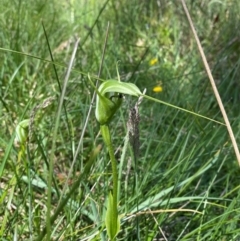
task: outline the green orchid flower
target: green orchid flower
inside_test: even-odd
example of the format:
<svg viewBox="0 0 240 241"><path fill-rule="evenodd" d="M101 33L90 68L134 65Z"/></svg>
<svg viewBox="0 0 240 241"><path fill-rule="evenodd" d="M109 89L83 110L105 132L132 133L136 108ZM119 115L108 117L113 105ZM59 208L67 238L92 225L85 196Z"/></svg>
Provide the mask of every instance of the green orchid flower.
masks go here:
<svg viewBox="0 0 240 241"><path fill-rule="evenodd" d="M135 85L131 83L127 83L119 81L113 80L108 80L104 82L103 82L98 89L97 93L96 106L95 114L96 118L100 124L100 125L104 125L109 123L112 119L112 118L121 105L123 97L123 94L130 95L138 97L142 94L138 87ZM114 92L118 94L116 95L110 96L108 95L112 92Z"/></svg>

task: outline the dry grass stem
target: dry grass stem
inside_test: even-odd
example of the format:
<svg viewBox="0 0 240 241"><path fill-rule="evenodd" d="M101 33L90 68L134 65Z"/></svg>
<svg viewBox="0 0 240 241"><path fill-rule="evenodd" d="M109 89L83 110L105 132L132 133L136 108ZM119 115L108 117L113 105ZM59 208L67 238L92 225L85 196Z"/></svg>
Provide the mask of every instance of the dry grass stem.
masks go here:
<svg viewBox="0 0 240 241"><path fill-rule="evenodd" d="M231 141L233 145L234 149L238 161L239 167L240 165L240 155L237 143L234 135L224 107L220 96L218 91L214 80L209 66L205 55L199 39L196 31L194 26L190 15L186 5L185 0L181 0L183 7L189 22L190 26L195 38L200 54L206 70L208 76L211 84L221 112L223 116L227 129L230 136Z"/></svg>

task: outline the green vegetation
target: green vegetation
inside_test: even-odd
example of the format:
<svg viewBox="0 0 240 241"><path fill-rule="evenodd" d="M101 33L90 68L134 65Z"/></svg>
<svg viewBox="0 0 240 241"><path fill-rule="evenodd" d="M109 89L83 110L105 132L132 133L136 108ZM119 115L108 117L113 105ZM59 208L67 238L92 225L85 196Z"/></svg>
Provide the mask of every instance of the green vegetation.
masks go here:
<svg viewBox="0 0 240 241"><path fill-rule="evenodd" d="M0 19L0 124L0 240L108 240L112 235L112 240L175 240L189 241L194 240L240 240L240 216L239 167L225 126L223 120L206 74L191 31L180 1L132 0L80 1L72 0L50 1L30 0L15 1L1 0ZM240 1L221 0L217 1L186 1L205 52L236 138L239 143L240 118L239 114L240 88L239 54L240 44L239 39ZM111 87L114 81L102 83L107 80L119 80L123 82L116 82L116 90ZM96 87L100 86L96 103ZM107 116L101 116L109 111L113 111ZM146 95L142 94L146 88Z"/></svg>

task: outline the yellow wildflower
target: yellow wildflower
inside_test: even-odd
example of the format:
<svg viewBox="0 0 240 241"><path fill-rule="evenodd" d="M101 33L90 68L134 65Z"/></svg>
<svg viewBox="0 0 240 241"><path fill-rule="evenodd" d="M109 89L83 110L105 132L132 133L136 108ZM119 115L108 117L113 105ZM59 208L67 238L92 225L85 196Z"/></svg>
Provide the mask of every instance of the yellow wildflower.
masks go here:
<svg viewBox="0 0 240 241"><path fill-rule="evenodd" d="M153 90L155 93L159 93L163 91L163 90L162 86L155 86L153 89Z"/></svg>
<svg viewBox="0 0 240 241"><path fill-rule="evenodd" d="M158 61L158 59L156 58L154 58L150 60L149 65L151 66L155 65Z"/></svg>

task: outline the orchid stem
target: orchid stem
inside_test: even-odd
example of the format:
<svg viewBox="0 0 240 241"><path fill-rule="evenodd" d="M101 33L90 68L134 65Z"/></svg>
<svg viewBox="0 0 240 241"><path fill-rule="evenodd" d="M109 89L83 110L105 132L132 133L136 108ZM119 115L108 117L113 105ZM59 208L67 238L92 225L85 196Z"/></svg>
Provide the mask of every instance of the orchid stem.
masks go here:
<svg viewBox="0 0 240 241"><path fill-rule="evenodd" d="M100 125L100 127L103 139L107 147L111 162L112 169L113 185L113 202L114 206L113 211L113 220L117 221L116 222L117 224L118 215L117 211L118 193L118 178L117 165L114 153L114 151L112 143L110 134L109 127L108 125Z"/></svg>

